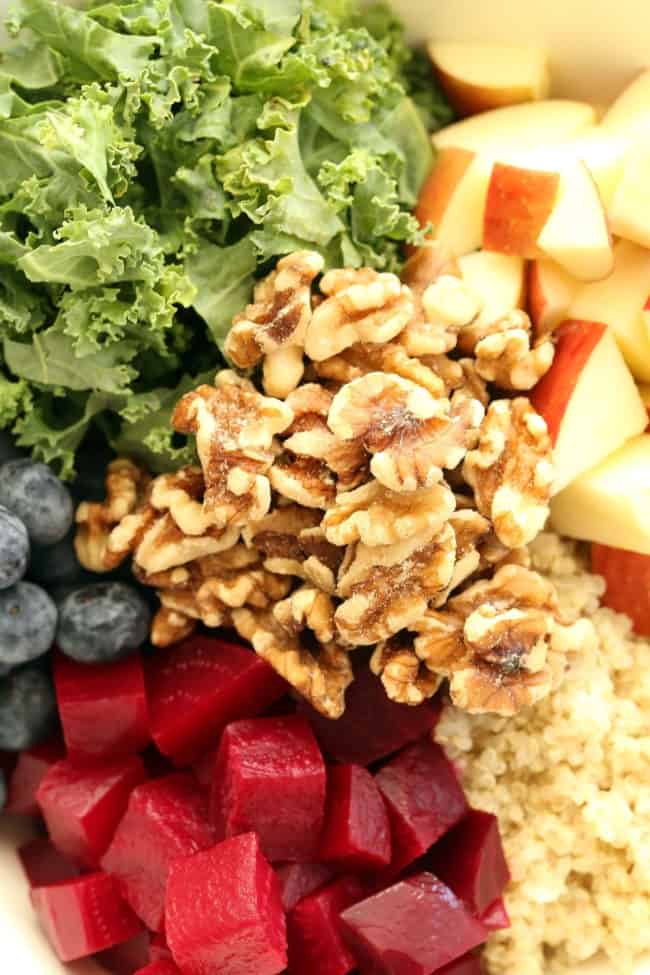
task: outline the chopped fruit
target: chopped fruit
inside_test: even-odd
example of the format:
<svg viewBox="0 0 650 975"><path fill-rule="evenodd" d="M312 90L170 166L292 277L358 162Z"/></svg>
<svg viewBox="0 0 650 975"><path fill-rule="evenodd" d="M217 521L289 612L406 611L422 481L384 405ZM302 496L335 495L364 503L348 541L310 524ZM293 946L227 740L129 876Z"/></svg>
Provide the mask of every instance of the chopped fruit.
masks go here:
<svg viewBox="0 0 650 975"><path fill-rule="evenodd" d="M53 765L44 777L37 792L37 801L43 815L52 842L62 853L89 867L96 867L111 841L116 828L125 811L131 793L145 778L144 766L138 757L132 756L118 760L90 765L77 763L67 758Z"/></svg>
<svg viewBox="0 0 650 975"><path fill-rule="evenodd" d="M467 803L453 767L440 747L428 740L423 740L406 748L377 773L376 780L388 807L392 830L393 854L390 870L394 874L422 855L469 812Z"/></svg>
<svg viewBox="0 0 650 975"><path fill-rule="evenodd" d="M524 147L541 146L579 133L594 124L596 115L593 107L581 102L566 100L544 100L537 102L505 107L482 113L442 129L433 136L434 146L439 149L448 146L455 146L489 154L495 159L506 151L517 151Z"/></svg>
<svg viewBox="0 0 650 975"><path fill-rule="evenodd" d="M446 95L457 114L462 116L471 115L491 109L541 99L548 94L550 79L545 51L533 47L442 42L432 42L428 48L437 76Z"/></svg>
<svg viewBox="0 0 650 975"><path fill-rule="evenodd" d="M362 975L427 975L465 954L486 940L487 931L450 889L430 873L423 872L402 881L342 912L341 919L345 938L356 956Z"/></svg>
<svg viewBox="0 0 650 975"><path fill-rule="evenodd" d="M252 832L226 840L209 850L176 860L171 868L167 891L165 922L168 942L175 962L185 975L206 975L211 972L225 975L275 975L285 969L287 960L285 920L275 876L260 850L259 840Z"/></svg>
<svg viewBox="0 0 650 975"><path fill-rule="evenodd" d="M650 510L648 506L648 471L650 467L650 435L645 434L627 442L599 465L582 474L552 500L551 508L552 522L556 531L571 537L650 555Z"/></svg>
<svg viewBox="0 0 650 975"><path fill-rule="evenodd" d="M608 213L612 232L619 236L645 247L650 247L650 192L647 175L650 167L650 142L647 137L644 141L636 140L630 148L626 157L621 178L613 197ZM650 120L650 111L647 118Z"/></svg>
<svg viewBox="0 0 650 975"><path fill-rule="evenodd" d="M32 815L39 815L39 809L36 799L36 793L43 778L52 765L64 758L64 749L58 741L49 741L20 752L16 765L9 780L8 796L5 811L13 814Z"/></svg>
<svg viewBox="0 0 650 975"><path fill-rule="evenodd" d="M26 844L19 849L19 857L30 887L44 886L58 883L79 876L80 868L58 851L47 838L37 838Z"/></svg>
<svg viewBox="0 0 650 975"><path fill-rule="evenodd" d="M620 353L611 331L599 321L567 321L558 329L555 357L551 368L532 391L530 398L534 408L545 418L554 449L554 462L556 470L555 491L559 491L581 474L601 461L625 442L645 430L647 416L632 377Z"/></svg>
<svg viewBox="0 0 650 975"><path fill-rule="evenodd" d="M480 246L482 237L483 213L491 169L491 160L466 149L450 146L441 150L431 171L420 192L415 213L422 227L430 223L433 228L432 236L447 259L469 253Z"/></svg>
<svg viewBox="0 0 650 975"><path fill-rule="evenodd" d="M326 788L326 770L320 750L306 719L296 716L261 718L230 723L223 733L215 766L211 805L211 814L218 840L252 831L257 833L263 853L271 862L286 861L309 861L315 859L323 823Z"/></svg>
<svg viewBox="0 0 650 975"><path fill-rule="evenodd" d="M198 635L164 650L159 650L150 660L146 674L151 732L154 741L161 752L180 764L192 762L217 741L226 724L233 720L255 716L263 711L286 692L287 685L263 660L249 649L212 637Z"/></svg>
<svg viewBox="0 0 650 975"><path fill-rule="evenodd" d="M455 894L467 904L474 914L480 917L502 894L510 879L510 875L503 850L497 819L494 815L477 810L471 810L464 819L439 842L432 852L431 868L437 877L453 890Z"/></svg>
<svg viewBox="0 0 650 975"><path fill-rule="evenodd" d="M621 240L614 246L614 269L606 279L583 286L578 292L570 307L568 314L570 318L602 322L610 326L628 365L637 379L650 382L650 336L645 327L641 313L647 300L650 277L650 252L630 242ZM615 387L615 381L608 380L607 386Z"/></svg>
<svg viewBox="0 0 650 975"><path fill-rule="evenodd" d="M624 90L609 108L602 119L601 124L605 129L613 131L646 132L650 119L650 68L640 73Z"/></svg>
<svg viewBox="0 0 650 975"><path fill-rule="evenodd" d="M328 719L306 704L301 704L301 711L308 719L325 754L332 759L344 763L353 763L366 766L393 753L432 730L439 717L440 704L428 702L412 707L406 707L388 698L380 679L373 674L365 662L355 667L355 679L346 692L346 708L344 714L337 720Z"/></svg>
<svg viewBox="0 0 650 975"><path fill-rule="evenodd" d="M490 932L506 929L512 925L503 898L499 897L488 907L480 917L481 921Z"/></svg>
<svg viewBox="0 0 650 975"><path fill-rule="evenodd" d="M535 330L536 334L547 334L555 330L567 317L567 311L580 286L579 282L556 263L548 259L539 259L529 264L527 280L527 297L528 311Z"/></svg>
<svg viewBox="0 0 650 975"><path fill-rule="evenodd" d="M356 959L345 944L341 931L340 912L363 899L365 889L357 878L347 876L339 878L317 892L305 897L287 916L288 968L289 975L305 975L310 972L322 975L345 975L356 967Z"/></svg>
<svg viewBox="0 0 650 975"><path fill-rule="evenodd" d="M613 134L600 126L593 126L566 140L558 143L557 149L563 159L580 160L584 163L594 179L604 206L608 209L622 173L625 157L630 145L630 138L623 135Z"/></svg>
<svg viewBox="0 0 650 975"><path fill-rule="evenodd" d="M638 387L639 394L646 410L649 425L646 429L646 433L650 426L650 384L640 384ZM648 315L648 312L644 311L644 315Z"/></svg>
<svg viewBox="0 0 650 975"><path fill-rule="evenodd" d="M315 863L298 863L286 864L276 867L276 874L279 886L282 905L287 913L303 898L320 888L334 876L334 870L327 864Z"/></svg>
<svg viewBox="0 0 650 975"><path fill-rule="evenodd" d="M376 783L371 774L359 765L337 765L328 770L328 790L326 816L320 848L320 859L346 869L362 871L386 867L391 861L391 843L390 826L386 806Z"/></svg>
<svg viewBox="0 0 650 975"><path fill-rule="evenodd" d="M135 912L152 931L161 931L163 926L165 890L170 866L177 858L191 855L212 845L214 841L214 832L207 819L207 799L198 791L189 775L178 774L142 784L133 791L126 812L102 861L103 869L117 877L122 893Z"/></svg>
<svg viewBox="0 0 650 975"><path fill-rule="evenodd" d="M645 636L650 636L650 555L638 553L594 543L591 548L591 567L593 572L603 577L606 584L606 590L601 600L602 604L620 613L624 613L632 620L635 632Z"/></svg>
<svg viewBox="0 0 650 975"><path fill-rule="evenodd" d="M483 245L485 249L526 258L535 258L539 256L538 239L554 208L560 183L560 175L556 172L525 168L503 163L494 163L486 200L483 229Z"/></svg>
<svg viewBox="0 0 650 975"><path fill-rule="evenodd" d="M557 199L550 215L537 239L539 249L579 280L596 281L605 277L611 272L614 262L612 243L604 207L595 182L589 170L582 161L566 162L562 168Z"/></svg>
<svg viewBox="0 0 650 975"><path fill-rule="evenodd" d="M108 758L135 753L143 749L149 740L148 717L142 663L139 653L134 653L124 660L103 664L84 664L72 660L59 653L54 658L54 677L57 700L64 736L69 755L75 758Z"/></svg>
<svg viewBox="0 0 650 975"><path fill-rule="evenodd" d="M493 323L515 309L522 307L525 293L525 283L524 262L521 257L486 251L478 251L462 257L458 260L458 266L461 276L472 292L480 298L482 307L475 324L480 325Z"/></svg>
<svg viewBox="0 0 650 975"><path fill-rule="evenodd" d="M31 900L41 925L60 960L66 962L82 958L134 937L140 930L140 923L128 906L121 898L115 880L108 875L98 872L57 884L32 888Z"/></svg>
<svg viewBox="0 0 650 975"><path fill-rule="evenodd" d="M181 975L180 971L172 961L168 960L157 960L138 970L134 975Z"/></svg>

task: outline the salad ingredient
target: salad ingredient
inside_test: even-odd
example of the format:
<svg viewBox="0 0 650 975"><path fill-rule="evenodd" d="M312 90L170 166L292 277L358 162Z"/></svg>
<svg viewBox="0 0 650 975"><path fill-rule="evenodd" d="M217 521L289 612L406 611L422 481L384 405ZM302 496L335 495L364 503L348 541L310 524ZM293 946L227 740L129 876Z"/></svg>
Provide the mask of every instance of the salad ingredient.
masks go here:
<svg viewBox="0 0 650 975"><path fill-rule="evenodd" d="M171 866L166 899L166 934L174 960L186 975L202 975L207 971L218 971L224 975L275 975L287 967L285 920L273 871L261 852L258 839L253 832L225 840L209 850L177 859Z"/></svg>
<svg viewBox="0 0 650 975"><path fill-rule="evenodd" d="M9 813L24 815L38 815L39 809L35 795L44 776L53 765L64 757L64 750L60 742L55 740L44 742L22 751L18 756L16 765L10 776L6 808Z"/></svg>
<svg viewBox="0 0 650 975"><path fill-rule="evenodd" d="M498 108L446 126L434 134L433 141L435 148L455 147L482 153L491 154L493 159L499 152L550 146L579 134L594 124L596 120L596 110L587 103L565 99L552 99Z"/></svg>
<svg viewBox="0 0 650 975"><path fill-rule="evenodd" d="M6 507L0 504L0 589L5 589L12 586L20 580L25 573L30 553L29 538L24 523Z"/></svg>
<svg viewBox="0 0 650 975"><path fill-rule="evenodd" d="M551 334L568 316L568 310L580 286L576 280L557 264L546 258L534 260L528 265L527 280L527 305L533 326L537 334Z"/></svg>
<svg viewBox="0 0 650 975"><path fill-rule="evenodd" d="M14 513L24 524L33 543L43 545L52 544L62 539L70 528L73 520L73 505L70 493L46 464L33 462L27 459L9 460L0 467L0 503Z"/></svg>
<svg viewBox="0 0 650 975"><path fill-rule="evenodd" d="M133 788L145 779L143 764L137 756L107 762L94 762L91 766L74 762L67 758L52 765L42 779L36 794L36 799L44 819L50 838L59 851L73 860L87 867L96 868L111 840L118 824L124 813Z"/></svg>
<svg viewBox="0 0 650 975"><path fill-rule="evenodd" d="M289 861L310 861L316 857L323 824L326 786L326 770L318 745L306 720L298 716L258 718L230 723L225 729L221 738L214 771L211 799L211 817L218 840L253 831L258 838L261 851L270 862Z"/></svg>
<svg viewBox="0 0 650 975"><path fill-rule="evenodd" d="M35 745L44 740L52 730L57 718L55 694L50 677L40 664L29 664L9 673L0 683L0 749L10 751L20 751Z"/></svg>
<svg viewBox="0 0 650 975"><path fill-rule="evenodd" d="M64 598L59 607L59 619L56 634L57 643L64 654L82 663L103 663L116 660L128 654L141 645L148 635L150 620L149 608L144 598L134 587L122 582L97 582L75 589Z"/></svg>
<svg viewBox="0 0 650 975"><path fill-rule="evenodd" d="M650 91L650 70L643 70L637 76L623 91L608 109L603 118L601 124L609 131L630 131L634 133L639 130L644 131L648 117L648 95Z"/></svg>
<svg viewBox="0 0 650 975"><path fill-rule="evenodd" d="M643 177L650 159L650 147L647 141L639 138L628 152L625 158L622 174L617 184L608 212L612 232L626 239L645 247L650 247L650 215L648 198Z"/></svg>
<svg viewBox="0 0 650 975"><path fill-rule="evenodd" d="M364 896L364 887L356 877L343 876L301 900L287 916L288 972L292 975L300 975L305 972L317 972L321 975L345 975L356 967L356 959L344 943L339 915L346 908L359 901Z"/></svg>
<svg viewBox="0 0 650 975"><path fill-rule="evenodd" d="M424 739L407 747L380 769L376 776L376 781L387 807L391 826L392 846L391 874L395 876L406 866L426 853L430 847L462 819L469 809L453 768L440 748L430 741Z"/></svg>
<svg viewBox="0 0 650 975"><path fill-rule="evenodd" d="M485 940L486 932L482 925L441 881L428 872L420 872L342 911L343 933L358 959L360 970L383 975L426 975L461 956Z"/></svg>
<svg viewBox="0 0 650 975"><path fill-rule="evenodd" d="M650 933L645 922L650 910L646 870L650 845L647 811L648 756L646 745L650 731L647 668L647 641L632 635L630 621L597 604L605 586L599 578L586 573L583 558L572 543L543 533L531 546L534 566L554 579L566 615L586 614L592 619L598 639L586 640L563 686L547 700L507 721L490 716L471 717L456 709L447 708L436 730L436 737L463 771L463 783L471 803L497 815L513 880L505 897L513 928L493 936L485 955L489 972L524 971L539 975L549 969L572 973L577 963L604 951L618 971L634 967L635 960L650 949Z"/></svg>
<svg viewBox="0 0 650 975"><path fill-rule="evenodd" d="M320 843L320 859L334 864L341 869L360 872L387 867L391 860L391 833L387 808L373 776L364 768L358 765L336 765L328 769L326 817Z"/></svg>
<svg viewBox="0 0 650 975"><path fill-rule="evenodd" d="M171 960L157 960L138 970L134 975L180 975L180 971Z"/></svg>
<svg viewBox="0 0 650 975"><path fill-rule="evenodd" d="M8 588L0 590L0 672L7 673L11 668L28 662L46 653L52 644L57 625L57 609L51 598L44 590L30 582L21 581Z"/></svg>
<svg viewBox="0 0 650 975"><path fill-rule="evenodd" d="M288 686L262 659L246 648L213 636L199 634L167 650L159 650L149 659L146 670L147 697L152 738L159 750L179 765L191 762L216 743L230 721L254 717L263 712L286 693Z"/></svg>
<svg viewBox="0 0 650 975"><path fill-rule="evenodd" d="M442 253L450 258L471 254L481 246L485 203L491 168L490 160L468 148L452 145L441 147L437 152L436 161L421 189L415 210L415 214L422 228L430 224L434 227L434 238Z"/></svg>
<svg viewBox="0 0 650 975"><path fill-rule="evenodd" d="M634 631L640 635L650 636L650 556L595 543L591 547L591 571L603 578L606 587L601 600L601 604L619 613L624 613L632 622Z"/></svg>
<svg viewBox="0 0 650 975"><path fill-rule="evenodd" d="M71 531L60 541L48 546L31 545L28 572L30 579L47 589L57 590L61 587L70 586L84 581L88 576L81 567L74 548L74 531Z"/></svg>
<svg viewBox="0 0 650 975"><path fill-rule="evenodd" d="M275 871L279 887L282 906L287 914L304 898L326 884L334 876L334 870L326 864L318 863L289 863L276 867Z"/></svg>
<svg viewBox="0 0 650 975"><path fill-rule="evenodd" d="M42 926L61 961L71 961L84 957L131 938L140 930L140 923L121 898L114 879L103 873L94 873L51 885L34 887L31 892L32 904Z"/></svg>
<svg viewBox="0 0 650 975"><path fill-rule="evenodd" d="M506 255L488 251L477 251L460 257L457 262L461 277L471 292L480 298L481 308L475 324L481 326L492 324L515 310L523 307L526 293L525 282L525 261L516 255Z"/></svg>
<svg viewBox="0 0 650 975"><path fill-rule="evenodd" d="M650 528L647 505L647 473L650 460L650 435L644 434L629 441L594 468L583 473L552 500L552 523L555 530L569 537L627 549L645 555L650 555Z"/></svg>
<svg viewBox="0 0 650 975"><path fill-rule="evenodd" d="M599 320L566 319L556 331L555 358L550 369L531 393L531 403L546 422L552 442L555 471L554 492L559 491L609 456L625 443L644 431L647 424L647 414L631 375L616 344L612 331ZM594 429L598 430L597 438L587 433Z"/></svg>
<svg viewBox="0 0 650 975"><path fill-rule="evenodd" d="M546 51L534 47L443 42L431 42L428 46L428 51L441 86L450 103L459 116L466 116L509 105L540 100L548 95L550 80Z"/></svg>
<svg viewBox="0 0 650 975"><path fill-rule="evenodd" d="M187 857L214 844L214 832L208 821L207 799L198 789L189 775L177 774L146 782L136 787L131 793L126 812L118 825L111 843L101 862L102 868L117 878L122 894L138 916L153 931L163 931L165 891L171 864L180 857Z"/></svg>
<svg viewBox="0 0 650 975"><path fill-rule="evenodd" d="M556 205L560 186L560 174L556 172L526 168L498 161L493 165L487 190L483 226L482 247L500 253L515 254L528 259L539 257L540 248L539 239Z"/></svg>
<svg viewBox="0 0 650 975"><path fill-rule="evenodd" d="M510 927L510 920L508 915L503 897L499 897L494 903L490 905L480 917L481 921L489 931L496 931L505 929Z"/></svg>
<svg viewBox="0 0 650 975"><path fill-rule="evenodd" d="M448 833L437 845L433 854L432 869L436 876L451 888L455 894L469 906L473 912L485 923L485 914L499 899L510 880L510 873L504 855L497 818L493 815L479 810L470 810L461 822Z"/></svg>
<svg viewBox="0 0 650 975"><path fill-rule="evenodd" d="M83 664L69 659L62 654L55 654L53 669L59 715L68 755L75 760L111 758L133 754L142 750L150 741L148 715L143 668L140 655L135 653L125 659L106 664Z"/></svg>
<svg viewBox="0 0 650 975"><path fill-rule="evenodd" d="M7 788L5 774L3 770L0 774L0 812L5 808L7 797Z"/></svg>
<svg viewBox="0 0 650 975"><path fill-rule="evenodd" d="M49 839L43 838L37 838L19 848L19 857L30 887L36 887L47 886L69 880L80 875L80 869L53 846Z"/></svg>

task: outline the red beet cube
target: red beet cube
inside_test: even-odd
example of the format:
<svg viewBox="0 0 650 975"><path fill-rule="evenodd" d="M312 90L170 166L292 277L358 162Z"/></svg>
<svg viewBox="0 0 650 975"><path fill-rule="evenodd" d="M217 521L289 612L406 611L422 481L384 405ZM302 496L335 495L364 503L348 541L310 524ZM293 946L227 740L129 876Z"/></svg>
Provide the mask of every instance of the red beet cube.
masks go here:
<svg viewBox="0 0 650 975"><path fill-rule="evenodd" d="M377 773L376 781L387 804L391 823L393 850L391 870L397 872L422 855L450 829L458 823L468 811L468 805L453 768L440 747L426 738L404 749Z"/></svg>
<svg viewBox="0 0 650 975"><path fill-rule="evenodd" d="M470 810L463 820L440 841L432 852L431 869L455 894L466 902L475 915L480 916L500 897L509 881L510 875L502 846L497 817L479 810Z"/></svg>
<svg viewBox="0 0 650 975"><path fill-rule="evenodd" d="M47 838L37 838L19 848L18 854L30 887L46 886L77 877L80 873L78 866L69 860L54 847Z"/></svg>
<svg viewBox="0 0 650 975"><path fill-rule="evenodd" d="M139 653L134 653L125 659L105 664L81 664L57 653L54 662L54 677L58 707L68 752L71 757L97 759L133 754L143 749L150 739L143 669Z"/></svg>
<svg viewBox="0 0 650 975"><path fill-rule="evenodd" d="M328 719L306 704L300 704L300 712L307 717L325 754L336 761L366 766L397 751L430 731L436 723L441 709L437 702L426 702L412 708L389 700L380 679L365 665L355 667L355 679L346 691L346 710L338 720Z"/></svg>
<svg viewBox="0 0 650 975"><path fill-rule="evenodd" d="M323 823L326 787L326 769L317 743L307 722L298 715L233 722L223 733L215 767L211 804L211 812L218 839L250 831L258 833L262 851L270 861L309 861L316 858Z"/></svg>
<svg viewBox="0 0 650 975"><path fill-rule="evenodd" d="M181 975L180 971L174 963L170 960L158 960L151 963L145 967L137 971L134 975Z"/></svg>
<svg viewBox="0 0 650 975"><path fill-rule="evenodd" d="M167 960L172 960L171 952L169 948L164 934L160 933L156 933L151 936L149 948L149 958L152 961Z"/></svg>
<svg viewBox="0 0 650 975"><path fill-rule="evenodd" d="M169 756L179 765L190 764L212 745L216 745L223 729L232 720L251 717L261 713L287 691L287 685L270 666L249 649L204 635L196 635L166 650L160 650L149 660L146 676L152 738L161 752Z"/></svg>
<svg viewBox="0 0 650 975"><path fill-rule="evenodd" d="M285 920L276 879L272 869L262 854L257 836L249 833L229 839L206 851L175 861L171 868L167 890L165 922L167 938L174 960L185 975L275 975L286 967L286 939Z"/></svg>
<svg viewBox="0 0 650 975"><path fill-rule="evenodd" d="M430 873L419 873L343 911L341 918L345 938L356 957L358 966L363 975L427 975L463 955L487 939L487 931L480 921L473 917L465 905L444 884Z"/></svg>
<svg viewBox="0 0 650 975"><path fill-rule="evenodd" d="M480 916L480 920L490 932L506 929L511 926L510 920L505 903L502 897L498 897Z"/></svg>
<svg viewBox="0 0 650 975"><path fill-rule="evenodd" d="M100 953L96 959L103 968L115 975L133 975L149 962L149 935L143 931L130 940L107 949Z"/></svg>
<svg viewBox="0 0 650 975"><path fill-rule="evenodd" d="M302 899L287 916L288 955L289 959L288 970L291 975L303 975L316 972L320 975L345 975L356 967L356 960L344 941L341 930L340 912L363 898L365 891L358 878L347 876L339 878L320 890Z"/></svg>
<svg viewBox="0 0 650 975"><path fill-rule="evenodd" d="M436 971L435 975L482 975L482 969L479 955L473 952L469 953L441 968Z"/></svg>
<svg viewBox="0 0 650 975"><path fill-rule="evenodd" d="M340 765L328 768L328 789L325 825L321 841L320 859L348 869L360 871L383 868L391 862L391 835L387 809L376 782L367 770L358 765Z"/></svg>
<svg viewBox="0 0 650 975"><path fill-rule="evenodd" d="M8 813L27 815L38 815L40 811L36 799L36 793L44 776L54 764L62 759L65 753L62 745L57 741L43 743L22 751L19 755L9 782L7 801L5 808Z"/></svg>
<svg viewBox="0 0 650 975"><path fill-rule="evenodd" d="M171 863L177 858L190 855L211 846L214 841L214 832L207 819L207 799L197 788L190 776L176 774L169 777L146 782L132 792L127 809L102 860L102 868L117 877L123 895L134 911L152 931L161 931L163 927L165 888Z"/></svg>
<svg viewBox="0 0 650 975"><path fill-rule="evenodd" d="M279 885L281 900L285 912L289 912L301 899L319 888L332 879L334 872L329 865L318 863L292 863L276 867L276 875Z"/></svg>
<svg viewBox="0 0 650 975"><path fill-rule="evenodd" d="M53 765L43 779L36 794L52 843L63 853L89 867L95 867L111 841L114 832L126 808L131 791L145 779L144 767L137 755L93 765L82 764L66 759Z"/></svg>
<svg viewBox="0 0 650 975"><path fill-rule="evenodd" d="M94 873L53 885L34 888L31 892L31 900L41 925L59 958L64 962L82 958L134 937L142 926L128 906L121 898L115 881L105 873Z"/></svg>

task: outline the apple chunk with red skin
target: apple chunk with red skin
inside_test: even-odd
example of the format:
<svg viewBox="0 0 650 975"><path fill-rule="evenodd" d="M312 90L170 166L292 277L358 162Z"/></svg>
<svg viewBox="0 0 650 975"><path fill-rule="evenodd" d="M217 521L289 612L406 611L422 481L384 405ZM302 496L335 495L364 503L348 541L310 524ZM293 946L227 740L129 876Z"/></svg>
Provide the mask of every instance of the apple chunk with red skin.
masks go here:
<svg viewBox="0 0 650 975"><path fill-rule="evenodd" d="M483 228L483 245L485 249L532 259L540 255L537 241L554 207L559 189L560 177L558 172L538 170L497 162L493 167L486 199Z"/></svg>
<svg viewBox="0 0 650 975"><path fill-rule="evenodd" d="M622 549L594 543L591 548L591 571L603 577L606 584L606 590L601 599L602 604L618 612L627 615L632 621L635 632L644 636L650 636L650 556Z"/></svg>
<svg viewBox="0 0 650 975"><path fill-rule="evenodd" d="M558 338L553 366L530 394L535 409L545 418L553 445L556 470L555 492L559 491L581 474L598 463L628 440L644 430L646 423L646 412L633 380L610 330L600 322L570 320L563 323L556 333Z"/></svg>
<svg viewBox="0 0 650 975"><path fill-rule="evenodd" d="M529 263L526 282L527 292L527 306L536 334L550 334L567 318L567 311L579 287L579 282L555 262L549 259L540 259Z"/></svg>

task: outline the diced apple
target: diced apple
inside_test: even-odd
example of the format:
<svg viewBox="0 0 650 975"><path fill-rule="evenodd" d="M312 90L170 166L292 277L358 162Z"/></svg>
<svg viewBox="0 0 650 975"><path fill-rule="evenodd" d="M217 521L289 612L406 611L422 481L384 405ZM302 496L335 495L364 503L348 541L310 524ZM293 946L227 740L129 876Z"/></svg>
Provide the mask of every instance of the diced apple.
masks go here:
<svg viewBox="0 0 650 975"><path fill-rule="evenodd" d="M565 164L562 170L556 203L537 240L537 247L579 280L588 281L600 280L611 272L614 261L612 244L605 211L592 175L582 161Z"/></svg>
<svg viewBox="0 0 650 975"><path fill-rule="evenodd" d="M566 319L568 309L581 284L556 263L548 259L540 259L532 262L528 267L527 280L527 299L528 311L537 334L547 334L555 330L560 323Z"/></svg>
<svg viewBox="0 0 650 975"><path fill-rule="evenodd" d="M585 472L552 500L551 511L553 526L559 532L571 537L650 555L650 434L644 434L626 443L597 466ZM598 424L588 420L587 432L599 431Z"/></svg>
<svg viewBox="0 0 650 975"><path fill-rule="evenodd" d="M610 330L601 322L569 320L560 327L553 366L530 394L535 409L545 418L553 445L556 470L555 492L559 491L585 471L593 467L628 440L643 431L646 425L646 412L631 375L621 355Z"/></svg>
<svg viewBox="0 0 650 975"><path fill-rule="evenodd" d="M431 222L433 229L433 239L446 259L451 259L478 249L481 243L485 202L492 164L490 159L462 148L448 147L440 152L433 169L421 191L415 213L422 227Z"/></svg>
<svg viewBox="0 0 650 975"><path fill-rule="evenodd" d="M442 42L429 44L428 50L440 83L452 106L459 115L471 115L495 108L544 98L548 93L550 82L546 51L533 47Z"/></svg>
<svg viewBox="0 0 650 975"><path fill-rule="evenodd" d="M537 240L551 215L557 198L560 181L559 173L555 172L525 168L499 162L494 164L487 192L483 226L483 245L485 249L526 258L536 258L539 254Z"/></svg>
<svg viewBox="0 0 650 975"><path fill-rule="evenodd" d="M433 136L434 145L439 149L448 146L455 146L489 154L494 157L506 150L516 151L525 146L538 146L579 133L595 123L596 115L594 108L583 102L564 100L543 100L535 102L495 109L480 114L443 128Z"/></svg>
<svg viewBox="0 0 650 975"><path fill-rule="evenodd" d="M645 407L648 418L648 427L646 427L646 433L650 428L650 382L645 384L640 384L638 388L641 399Z"/></svg>
<svg viewBox="0 0 650 975"><path fill-rule="evenodd" d="M624 90L614 102L604 116L601 123L606 128L612 130L630 130L635 131L647 129L650 119L650 69L646 69L637 76Z"/></svg>
<svg viewBox="0 0 650 975"><path fill-rule="evenodd" d="M609 210L609 218L612 231L619 236L645 247L650 247L650 181L648 177L650 170L650 138L643 140L636 140L627 153L621 178L612 200ZM650 112L648 118L650 124Z"/></svg>
<svg viewBox="0 0 650 975"><path fill-rule="evenodd" d="M501 318L512 310L523 306L525 291L525 268L523 259L518 256L500 254L488 251L478 251L461 257L457 263L462 278L474 293L481 299L482 309L477 320L477 324L488 324Z"/></svg>
<svg viewBox="0 0 650 975"><path fill-rule="evenodd" d="M641 313L647 300L650 281L650 251L630 242L621 240L614 246L614 266L610 275L602 281L589 283L580 289L569 307L569 318L604 322L611 328L628 365L638 380L650 382L650 336L645 327Z"/></svg>
<svg viewBox="0 0 650 975"><path fill-rule="evenodd" d="M607 586L601 600L604 605L629 617L633 623L634 630L641 635L650 637L650 556L595 543L591 547L591 567L593 572L603 577Z"/></svg>

